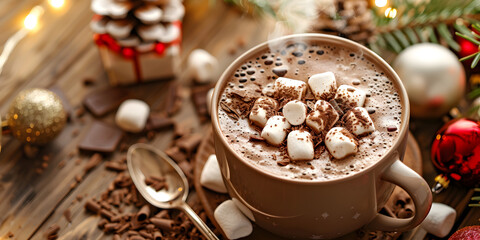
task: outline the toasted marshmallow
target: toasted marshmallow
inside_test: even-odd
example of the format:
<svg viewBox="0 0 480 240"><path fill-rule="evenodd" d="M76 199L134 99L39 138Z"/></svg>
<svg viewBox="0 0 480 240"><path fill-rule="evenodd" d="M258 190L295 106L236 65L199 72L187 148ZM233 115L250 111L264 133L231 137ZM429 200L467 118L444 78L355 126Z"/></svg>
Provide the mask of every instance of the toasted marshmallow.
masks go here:
<svg viewBox="0 0 480 240"><path fill-rule="evenodd" d="M134 14L142 23L147 24L153 24L158 23L160 22L162 18L163 12L158 6L150 4L148 4L137 8L134 12Z"/></svg>
<svg viewBox="0 0 480 240"><path fill-rule="evenodd" d="M201 49L194 49L190 54L188 58L188 68L192 75L195 80L200 83L206 83L214 81L218 71L219 64L217 59L205 50Z"/></svg>
<svg viewBox="0 0 480 240"><path fill-rule="evenodd" d="M335 97L335 99L338 104L342 109L347 110L356 107L363 107L366 98L366 94L364 91L348 85L342 85L338 87Z"/></svg>
<svg viewBox="0 0 480 240"><path fill-rule="evenodd" d="M307 86L307 84L303 81L280 77L275 81L275 85L274 87L276 96L283 99L292 100L302 100L302 99L306 92Z"/></svg>
<svg viewBox="0 0 480 240"><path fill-rule="evenodd" d="M323 73L315 74L308 79L308 84L310 88L316 99L328 100L334 97L336 92L337 88L336 80L334 74L331 72L325 72Z"/></svg>
<svg viewBox="0 0 480 240"><path fill-rule="evenodd" d="M106 25L106 31L115 38L120 39L127 38L130 34L134 26L133 25L130 21L124 20L110 20Z"/></svg>
<svg viewBox="0 0 480 240"><path fill-rule="evenodd" d="M214 212L214 217L217 222L220 226L228 239L236 239L248 236L252 233L253 229L252 223L248 219L244 214L240 211L232 200L226 200L217 207Z"/></svg>
<svg viewBox="0 0 480 240"><path fill-rule="evenodd" d="M357 107L348 111L343 117L345 128L355 135L359 136L370 133L374 131L375 131L375 126L366 109L362 107Z"/></svg>
<svg viewBox="0 0 480 240"><path fill-rule="evenodd" d="M297 100L294 100L289 102L283 107L282 111L284 116L288 121L291 125L298 125L303 124L306 118L307 110L307 109L306 105L302 102Z"/></svg>
<svg viewBox="0 0 480 240"><path fill-rule="evenodd" d="M345 157L356 153L358 149L357 143L352 134L348 132L349 131L342 127L333 127L327 134L325 138L325 144L328 150L333 157L337 159L341 159Z"/></svg>
<svg viewBox="0 0 480 240"><path fill-rule="evenodd" d="M323 100L319 100L315 103L314 110L307 115L306 120L306 124L317 134L327 131L338 121L339 117L338 113L331 104Z"/></svg>
<svg viewBox="0 0 480 240"><path fill-rule="evenodd" d="M133 132L141 132L145 127L150 111L149 107L144 101L134 99L130 99L123 102L118 109L115 117L115 121L117 125L121 128L126 131Z"/></svg>
<svg viewBox="0 0 480 240"><path fill-rule="evenodd" d="M285 139L287 130L291 127L285 117L281 116L272 116L274 117L269 118L264 127L261 133L261 137L263 138L269 143L273 145L280 145L283 141Z"/></svg>
<svg viewBox="0 0 480 240"><path fill-rule="evenodd" d="M294 130L289 133L287 139L287 148L288 154L291 160L312 160L314 156L314 147L312 138L311 134L307 131L298 130Z"/></svg>
<svg viewBox="0 0 480 240"><path fill-rule="evenodd" d="M270 117L273 116L274 112L278 105L276 100L268 97L260 97L255 101L249 116L250 121L256 125L260 127L264 127Z"/></svg>
<svg viewBox="0 0 480 240"><path fill-rule="evenodd" d="M211 154L208 158L201 173L200 182L202 186L214 191L222 193L227 193L227 191L225 185L223 181L222 176L218 162L218 161L215 154Z"/></svg>

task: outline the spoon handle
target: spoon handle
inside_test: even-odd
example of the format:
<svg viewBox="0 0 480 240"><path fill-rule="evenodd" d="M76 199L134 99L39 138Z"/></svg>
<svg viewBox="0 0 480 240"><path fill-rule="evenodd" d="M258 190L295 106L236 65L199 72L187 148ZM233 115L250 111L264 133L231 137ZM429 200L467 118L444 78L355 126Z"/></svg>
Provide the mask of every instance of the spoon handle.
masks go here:
<svg viewBox="0 0 480 240"><path fill-rule="evenodd" d="M194 224L202 233L208 240L219 240L218 238L210 229L201 219L193 210L188 204L184 203L181 206L181 208L193 222Z"/></svg>

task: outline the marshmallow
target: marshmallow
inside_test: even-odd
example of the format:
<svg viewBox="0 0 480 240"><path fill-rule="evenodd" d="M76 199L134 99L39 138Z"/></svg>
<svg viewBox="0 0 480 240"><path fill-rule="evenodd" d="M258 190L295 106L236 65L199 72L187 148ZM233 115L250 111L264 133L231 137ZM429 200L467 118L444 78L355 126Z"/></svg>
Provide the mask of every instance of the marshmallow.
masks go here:
<svg viewBox="0 0 480 240"><path fill-rule="evenodd" d="M318 100L315 104L314 111L310 112L306 118L306 124L317 134L324 132L328 130L338 121L339 117L338 113L331 104L323 100Z"/></svg>
<svg viewBox="0 0 480 240"><path fill-rule="evenodd" d="M432 203L432 205L429 213L423 222L420 226L428 232L438 237L442 238L448 235L455 222L456 214L456 210L447 205L440 203Z"/></svg>
<svg viewBox="0 0 480 240"><path fill-rule="evenodd" d="M120 106L116 114L115 119L116 124L121 128L126 131L133 132L139 132L143 130L147 121L150 111L149 107L144 101L134 99L130 99L123 102Z"/></svg>
<svg viewBox="0 0 480 240"><path fill-rule="evenodd" d="M252 221L255 222L255 219L252 211L247 207L238 199L233 197L232 200L240 211L247 217Z"/></svg>
<svg viewBox="0 0 480 240"><path fill-rule="evenodd" d="M306 92L307 86L307 84L303 81L280 77L275 81L275 85L274 87L276 96L283 99L292 100L302 100L302 99Z"/></svg>
<svg viewBox="0 0 480 240"><path fill-rule="evenodd" d="M334 74L331 72L325 72L323 73L315 74L308 79L308 84L310 88L316 99L319 99L328 100L334 97L337 88L336 81Z"/></svg>
<svg viewBox="0 0 480 240"><path fill-rule="evenodd" d="M236 206L232 200L226 200L217 207L214 212L214 217L217 222L220 226L228 239L236 239L248 236L252 233L253 229L252 223L248 219Z"/></svg>
<svg viewBox="0 0 480 240"><path fill-rule="evenodd" d="M263 138L269 143L273 145L279 145L282 143L286 136L286 132L290 127L290 125L286 119L282 116L274 116L270 118L269 118L266 124L261 133L261 137Z"/></svg>
<svg viewBox="0 0 480 240"><path fill-rule="evenodd" d="M127 15L129 10L133 7L132 3L128 2L122 2L111 0L93 0L91 3L91 7L92 11L99 15L113 17L111 18L121 19L125 18Z"/></svg>
<svg viewBox="0 0 480 240"><path fill-rule="evenodd" d="M122 19L126 18L129 11L133 8L133 4L129 2L124 2L112 1L109 8L109 16L110 16L115 19Z"/></svg>
<svg viewBox="0 0 480 240"><path fill-rule="evenodd" d="M357 107L350 110L343 116L344 124L345 128L355 135L359 136L370 133L374 131L375 131L375 126L366 109L362 107Z"/></svg>
<svg viewBox="0 0 480 240"><path fill-rule="evenodd" d="M202 49L194 49L190 54L188 58L188 67L191 72L193 76L192 76L197 82L202 83L207 83L215 80L216 75L218 71L219 64L217 59L206 51Z"/></svg>
<svg viewBox="0 0 480 240"><path fill-rule="evenodd" d="M214 191L221 193L227 193L227 191L223 181L219 165L217 160L216 155L212 154L208 158L201 173L200 182L202 186Z"/></svg>
<svg viewBox="0 0 480 240"><path fill-rule="evenodd" d="M94 17L90 23L90 28L96 33L103 34L107 33L106 26L109 21L107 17L102 17L98 15Z"/></svg>
<svg viewBox="0 0 480 240"><path fill-rule="evenodd" d="M158 6L152 5L145 5L138 8L134 11L134 15L145 24L153 24L157 23L161 21L163 12L162 11Z"/></svg>
<svg viewBox="0 0 480 240"><path fill-rule="evenodd" d="M159 24L156 24L152 25L144 25L137 28L138 33L143 40L146 41L157 41L158 37L164 35L165 33L165 27L162 26L164 25Z"/></svg>
<svg viewBox="0 0 480 240"><path fill-rule="evenodd" d="M211 114L211 108L212 100L213 96L214 88L211 88L207 93L206 102L207 100L207 111L210 116Z"/></svg>
<svg viewBox="0 0 480 240"><path fill-rule="evenodd" d="M130 21L124 20L111 20L113 21L109 21L106 25L106 31L115 38L120 39L126 38L131 35L130 34L134 26L133 25Z"/></svg>
<svg viewBox="0 0 480 240"><path fill-rule="evenodd" d="M163 9L163 14L162 21L165 22L172 22L180 20L183 18L185 11L183 4L178 0L170 0L167 6L166 4Z"/></svg>
<svg viewBox="0 0 480 240"><path fill-rule="evenodd" d="M327 134L325 138L325 144L328 150L333 157L337 159L341 159L349 155L356 153L358 149L357 147L357 143L352 134L348 132L345 128L341 127L333 127Z"/></svg>
<svg viewBox="0 0 480 240"><path fill-rule="evenodd" d="M283 107L282 111L284 116L288 121L291 125L301 125L305 121L307 112L307 108L306 106L303 102L296 100L294 100L289 102Z"/></svg>
<svg viewBox="0 0 480 240"><path fill-rule="evenodd" d="M294 130L289 133L287 139L287 148L288 154L291 160L313 160L314 154L314 147L312 137L309 132L300 130Z"/></svg>
<svg viewBox="0 0 480 240"><path fill-rule="evenodd" d="M164 34L160 35L158 35L157 40L164 43L168 43L172 42L177 39L180 35L180 30L178 26L173 24L168 24L165 29Z"/></svg>
<svg viewBox="0 0 480 240"><path fill-rule="evenodd" d="M366 98L366 94L364 91L348 85L341 85L337 90L335 97L336 102L345 110L356 107L363 107Z"/></svg>
<svg viewBox="0 0 480 240"><path fill-rule="evenodd" d="M273 97L275 93L274 84L275 83L268 83L262 90L262 94L264 94L266 96Z"/></svg>
<svg viewBox="0 0 480 240"><path fill-rule="evenodd" d="M255 101L249 116L250 121L254 124L261 127L264 127L267 122L268 118L272 116L278 105L276 100L273 99L268 97L260 97Z"/></svg>
<svg viewBox="0 0 480 240"><path fill-rule="evenodd" d="M128 38L122 39L118 39L117 41L119 44L120 45L124 47L134 47L138 46L141 42L139 38L136 36L129 36Z"/></svg>

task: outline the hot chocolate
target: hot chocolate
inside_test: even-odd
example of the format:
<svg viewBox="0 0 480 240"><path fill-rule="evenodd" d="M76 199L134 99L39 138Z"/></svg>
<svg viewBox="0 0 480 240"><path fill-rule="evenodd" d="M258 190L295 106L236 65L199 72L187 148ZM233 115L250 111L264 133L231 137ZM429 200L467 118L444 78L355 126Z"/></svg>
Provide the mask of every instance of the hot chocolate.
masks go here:
<svg viewBox="0 0 480 240"><path fill-rule="evenodd" d="M247 60L230 76L229 81L224 88L219 102L218 115L220 127L231 148L246 160L265 172L289 179L324 180L340 178L362 171L381 159L396 141L402 115L402 107L396 84L383 74L381 69L358 49L351 49L334 45L325 45L312 42L294 42L280 48L274 46Z"/></svg>

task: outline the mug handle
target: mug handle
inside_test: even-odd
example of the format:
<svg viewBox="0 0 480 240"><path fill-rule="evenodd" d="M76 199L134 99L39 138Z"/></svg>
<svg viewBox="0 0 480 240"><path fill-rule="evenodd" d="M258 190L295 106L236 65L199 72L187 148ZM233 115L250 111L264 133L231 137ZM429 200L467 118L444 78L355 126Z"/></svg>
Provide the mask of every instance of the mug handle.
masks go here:
<svg viewBox="0 0 480 240"><path fill-rule="evenodd" d="M397 160L382 173L381 179L399 186L405 190L411 197L415 206L415 214L413 217L406 219L400 219L391 217L378 213L370 223L365 226L365 228L370 229L384 231L405 231L413 228L421 223L427 215L429 213L432 202L432 194L428 185L422 177L399 160Z"/></svg>

